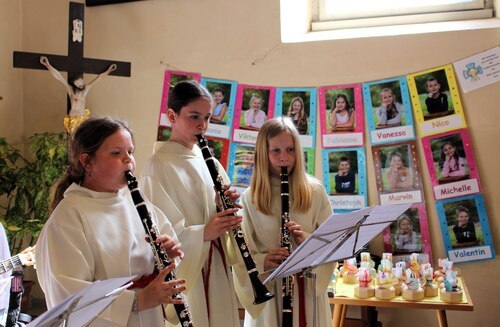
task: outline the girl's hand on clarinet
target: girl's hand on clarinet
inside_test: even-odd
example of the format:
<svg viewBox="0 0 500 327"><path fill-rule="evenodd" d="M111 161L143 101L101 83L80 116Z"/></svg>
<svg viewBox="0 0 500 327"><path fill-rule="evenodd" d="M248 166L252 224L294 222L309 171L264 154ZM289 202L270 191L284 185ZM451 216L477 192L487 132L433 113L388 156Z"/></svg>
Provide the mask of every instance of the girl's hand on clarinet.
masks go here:
<svg viewBox="0 0 500 327"><path fill-rule="evenodd" d="M294 221L290 221L284 225L287 227L291 234L294 238L297 245L300 245L305 239L303 231L301 225L298 224Z"/></svg>
<svg viewBox="0 0 500 327"><path fill-rule="evenodd" d="M138 291L137 298L137 305L139 311L150 309L162 304L183 304L183 299L177 299L171 298L173 294L184 291L187 288L182 284L186 283L184 279L176 279L171 281L165 282L165 277L175 268L175 264L172 263L158 274L155 279L142 290Z"/></svg>
<svg viewBox="0 0 500 327"><path fill-rule="evenodd" d="M221 186L223 191L224 191L224 195L230 199L233 206L241 209L243 207L236 201L240 198L240 194L237 191L236 189L232 188L231 189L229 184L225 184ZM216 202L219 208L223 209L220 203L220 201L217 196Z"/></svg>
<svg viewBox="0 0 500 327"><path fill-rule="evenodd" d="M236 214L239 209L237 208L232 208L219 212L210 218L204 229L204 241L211 241L216 239L225 233L234 229L242 222L242 217Z"/></svg>
<svg viewBox="0 0 500 327"><path fill-rule="evenodd" d="M289 256L289 253L287 249L283 248L278 248L267 252L269 253L265 256L264 263L264 269L265 271L276 268Z"/></svg>
<svg viewBox="0 0 500 327"><path fill-rule="evenodd" d="M163 235L158 236L156 240L156 243L160 244L160 247L166 251L169 258L174 259L172 258L178 257L182 260L184 258L184 254L182 250L182 245L174 239L169 236L165 234L161 234Z"/></svg>

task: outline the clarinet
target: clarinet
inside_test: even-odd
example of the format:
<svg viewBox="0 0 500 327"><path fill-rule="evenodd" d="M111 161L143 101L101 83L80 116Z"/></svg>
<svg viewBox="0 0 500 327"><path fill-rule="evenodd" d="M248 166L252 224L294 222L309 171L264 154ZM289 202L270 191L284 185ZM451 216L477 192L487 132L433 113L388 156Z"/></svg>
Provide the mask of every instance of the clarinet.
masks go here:
<svg viewBox="0 0 500 327"><path fill-rule="evenodd" d="M136 179L130 171L125 173L125 177L127 181L127 185L131 192L132 198L137 210L152 249L154 256L156 268L160 271L170 265L171 261L165 250L160 247L160 244L156 243L156 239L158 238L159 234L158 228L153 223L147 207L138 187L138 184ZM191 320L188 307L181 293L174 293L171 298L178 300L183 300L184 303L180 304L174 304L174 307L182 327L193 327L193 324ZM176 279L174 272L172 271L166 275L165 280L166 282Z"/></svg>
<svg viewBox="0 0 500 327"><path fill-rule="evenodd" d="M290 221L289 206L289 187L287 167L281 167L281 171L280 175L281 181L280 187L281 203L281 221L280 234L281 238L280 242L280 246L287 249L290 254L292 250L291 245L291 237L289 229L284 225ZM293 327L293 305L292 301L293 297L293 276L288 276L282 279L282 293L283 301L282 324L283 327Z"/></svg>
<svg viewBox="0 0 500 327"><path fill-rule="evenodd" d="M233 235L236 241L241 254L253 288L254 298L253 304L256 305L268 301L274 297L262 283L258 277L258 273L252 255L248 248L244 233L240 226L237 226L233 231ZM201 149L207 166L211 176L218 196L224 210L234 208L231 199L225 195L222 186L223 182L222 178L219 174L215 161L208 146L206 139L201 135L197 135L199 145Z"/></svg>

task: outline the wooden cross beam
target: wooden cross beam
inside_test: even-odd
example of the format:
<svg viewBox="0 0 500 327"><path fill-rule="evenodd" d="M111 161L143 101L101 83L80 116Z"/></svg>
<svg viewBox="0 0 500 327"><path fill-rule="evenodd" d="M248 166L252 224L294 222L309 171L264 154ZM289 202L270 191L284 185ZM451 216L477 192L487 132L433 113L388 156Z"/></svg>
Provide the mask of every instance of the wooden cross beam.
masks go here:
<svg viewBox="0 0 500 327"><path fill-rule="evenodd" d="M84 21L84 4L72 2L70 2L69 13L68 52L68 56L45 54L47 53L35 53L14 51L13 58L13 65L17 68L26 68L44 70L48 69L40 63L40 57L43 56L47 57L52 66L58 70L68 72L67 80L70 83L79 77L83 77L83 73L99 74L107 70L110 65L117 64L117 69L111 72L109 75L131 77L131 62L126 62L86 58L83 57L84 43L83 23ZM68 104L67 108L68 114L71 107L71 104L68 98Z"/></svg>

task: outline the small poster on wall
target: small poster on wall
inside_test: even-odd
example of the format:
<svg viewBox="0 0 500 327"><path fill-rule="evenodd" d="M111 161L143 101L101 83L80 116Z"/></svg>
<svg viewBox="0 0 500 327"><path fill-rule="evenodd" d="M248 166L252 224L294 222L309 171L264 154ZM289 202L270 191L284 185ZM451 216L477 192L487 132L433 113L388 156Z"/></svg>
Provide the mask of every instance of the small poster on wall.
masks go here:
<svg viewBox="0 0 500 327"><path fill-rule="evenodd" d="M211 94L213 98L212 115L210 119L210 123L206 132L206 135L218 138L231 139L231 129L233 121L234 111L237 89L237 82L225 80L205 78L201 78L201 84L206 87Z"/></svg>
<svg viewBox="0 0 500 327"><path fill-rule="evenodd" d="M411 105L407 84L407 81L405 77L388 79L364 83L362 84L366 118L368 123L371 143L372 145L416 139L415 138Z"/></svg>
<svg viewBox="0 0 500 327"><path fill-rule="evenodd" d="M432 257L429 230L425 205L422 203L413 205L384 231L384 251L393 253L393 262L404 261L410 263L409 256L413 253L419 253L419 260L422 263L432 263Z"/></svg>
<svg viewBox="0 0 500 327"><path fill-rule="evenodd" d="M449 259L456 263L495 259L495 254L493 246L491 234L483 198L480 194L467 196L440 201L436 202L436 205L445 247Z"/></svg>
<svg viewBox="0 0 500 327"><path fill-rule="evenodd" d="M233 136L232 140L235 142L255 144L259 130L266 121L274 116L274 109L276 92L276 88L272 87L247 85L239 84L238 87L235 112L233 124Z"/></svg>
<svg viewBox="0 0 500 327"><path fill-rule="evenodd" d="M500 81L500 46L491 49L477 54L454 63L455 70L459 79L460 85L465 93Z"/></svg>
<svg viewBox="0 0 500 327"><path fill-rule="evenodd" d="M332 208L337 212L347 212L365 207L367 204L366 164L365 148L340 148L338 149L326 149L322 151L323 184L329 196Z"/></svg>
<svg viewBox="0 0 500 327"><path fill-rule="evenodd" d="M419 131L422 136L431 135L458 129L465 128L466 124L458 89L452 65L448 65L408 75L408 84Z"/></svg>
<svg viewBox="0 0 500 327"><path fill-rule="evenodd" d="M351 84L353 85L331 86L327 86L318 88L319 97L320 127L321 125L322 144L324 148L343 147L351 147L362 146L364 143L364 120L361 84Z"/></svg>
<svg viewBox="0 0 500 327"><path fill-rule="evenodd" d="M372 151L377 187L381 205L388 205L408 203L419 203L423 202L421 190L421 180L415 141L397 142L389 145L372 146Z"/></svg>
<svg viewBox="0 0 500 327"><path fill-rule="evenodd" d="M276 92L275 116L286 116L292 118L293 121L299 133L299 139L303 148L315 148L316 130L316 88L278 88Z"/></svg>
<svg viewBox="0 0 500 327"><path fill-rule="evenodd" d="M478 193L480 192L480 186L478 174L469 135L467 129L422 138L422 143L431 180L433 186L434 196L436 200L440 200L455 197Z"/></svg>

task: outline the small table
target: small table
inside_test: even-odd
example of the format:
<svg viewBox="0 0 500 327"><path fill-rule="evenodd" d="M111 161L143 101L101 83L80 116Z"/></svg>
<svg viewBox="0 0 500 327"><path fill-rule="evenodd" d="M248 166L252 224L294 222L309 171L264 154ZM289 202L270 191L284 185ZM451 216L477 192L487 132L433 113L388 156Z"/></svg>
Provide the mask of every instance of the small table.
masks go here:
<svg viewBox="0 0 500 327"><path fill-rule="evenodd" d="M343 327L347 308L348 305L375 307L408 308L415 308L436 310L438 321L440 327L447 327L446 310L473 311L473 303L465 283L462 278L459 278L459 284L462 288L463 296L463 300L459 303L449 303L441 301L438 296L431 298L426 298L422 301L414 302L404 300L401 295L392 300L380 300L374 297L366 299L361 299L354 297L354 285L343 284L341 277L337 282L337 289L342 288L342 294L329 298L329 303L334 304L333 317L333 327Z"/></svg>

